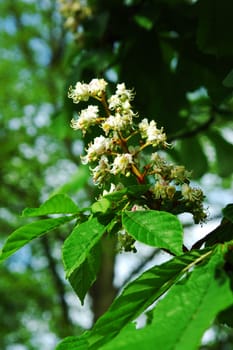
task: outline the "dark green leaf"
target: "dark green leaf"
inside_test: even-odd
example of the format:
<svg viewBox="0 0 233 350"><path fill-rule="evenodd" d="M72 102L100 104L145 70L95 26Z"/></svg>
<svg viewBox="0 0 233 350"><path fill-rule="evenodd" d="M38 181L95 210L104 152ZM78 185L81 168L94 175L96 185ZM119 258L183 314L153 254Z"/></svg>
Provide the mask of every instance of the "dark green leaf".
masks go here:
<svg viewBox="0 0 233 350"><path fill-rule="evenodd" d="M213 231L209 234L207 236L205 242L206 240L206 246L210 246L215 244L218 243L223 243L232 240L233 224L232 222L226 221L223 220L219 226Z"/></svg>
<svg viewBox="0 0 233 350"><path fill-rule="evenodd" d="M227 219L233 223L233 204L228 204L222 211L225 218Z"/></svg>
<svg viewBox="0 0 233 350"><path fill-rule="evenodd" d="M150 185L131 185L133 186L128 186L127 189L127 194L131 196L138 196L143 194L147 192L150 187Z"/></svg>
<svg viewBox="0 0 233 350"><path fill-rule="evenodd" d="M67 278L69 278L85 261L89 256L92 249L97 243L100 239L105 231L105 226L100 223L97 218L92 218L87 221L76 226L72 232L69 236L65 241L63 247L63 261Z"/></svg>
<svg viewBox="0 0 233 350"><path fill-rule="evenodd" d="M227 87L233 87L233 68L227 75L223 81L223 85Z"/></svg>
<svg viewBox="0 0 233 350"><path fill-rule="evenodd" d="M86 294L89 289L95 280L96 279L96 275L99 269L100 261L99 247L97 243L97 246L93 247L89 254L87 256L83 263L77 268L72 273L69 278L69 281L79 298L82 304L83 302Z"/></svg>
<svg viewBox="0 0 233 350"><path fill-rule="evenodd" d="M131 235L137 240L149 245L164 249L166 249L172 253L178 255L182 253L182 243L183 231L182 226L178 219L173 215L169 213L160 211L148 210L143 211L127 211L123 212L122 219L123 225L127 232Z"/></svg>
<svg viewBox="0 0 233 350"><path fill-rule="evenodd" d="M124 187L123 189L106 194L104 197L112 201L116 201L122 199L123 196L126 195L133 197L135 197L134 196L138 198L141 195L147 192L150 187L150 185L131 185L133 186Z"/></svg>
<svg viewBox="0 0 233 350"><path fill-rule="evenodd" d="M232 328L233 328L233 316L232 318L233 312L233 305L231 306L225 310L222 311L218 316L218 320L219 322Z"/></svg>
<svg viewBox="0 0 233 350"><path fill-rule="evenodd" d="M228 0L203 0L198 2L199 16L199 23L197 35L197 42L201 50L209 54L213 54L217 56L228 55L233 55L232 40L232 36L233 26L232 19L231 15L233 11L233 3Z"/></svg>
<svg viewBox="0 0 233 350"><path fill-rule="evenodd" d="M75 218L71 216L65 217L55 218L42 220L33 222L23 226L19 228L10 235L3 247L0 257L0 261L4 260L10 256L22 247L28 243L32 240L70 221Z"/></svg>
<svg viewBox="0 0 233 350"><path fill-rule="evenodd" d="M72 200L72 199L65 194L58 194L51 197L38 208L28 208L24 209L22 216L28 216L26 217L34 216L38 216L52 214L62 214L60 213L68 214L77 213L79 210L75 203Z"/></svg>

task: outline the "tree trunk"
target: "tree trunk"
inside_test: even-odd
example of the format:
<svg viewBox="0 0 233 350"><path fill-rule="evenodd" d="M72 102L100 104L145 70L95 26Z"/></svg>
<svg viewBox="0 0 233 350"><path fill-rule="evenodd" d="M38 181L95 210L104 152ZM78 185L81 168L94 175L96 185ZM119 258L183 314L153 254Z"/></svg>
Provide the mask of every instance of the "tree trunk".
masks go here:
<svg viewBox="0 0 233 350"><path fill-rule="evenodd" d="M116 252L116 237L103 236L101 243L102 250L101 255L100 270L96 281L92 287L90 292L92 299L92 308L94 316L94 322L106 311L111 304L116 294L117 290L113 285L114 273L115 260Z"/></svg>

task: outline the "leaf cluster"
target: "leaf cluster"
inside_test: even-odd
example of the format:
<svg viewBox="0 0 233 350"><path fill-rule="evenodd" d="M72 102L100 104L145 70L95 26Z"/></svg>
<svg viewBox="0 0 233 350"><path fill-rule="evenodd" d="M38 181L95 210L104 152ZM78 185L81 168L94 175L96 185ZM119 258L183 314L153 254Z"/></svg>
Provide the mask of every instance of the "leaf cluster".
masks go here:
<svg viewBox="0 0 233 350"><path fill-rule="evenodd" d="M136 240L169 252L173 257L168 261L160 265L153 266L127 285L122 292L114 301L107 312L99 319L91 330L78 337L67 338L58 345L57 349L128 349L135 347L142 349L146 346L151 350L156 342L163 349L197 349L199 345L203 334L213 322L221 311L220 321L230 325L229 312L222 312L229 309L233 306L232 277L233 266L232 253L233 249L232 232L233 224L232 205L228 205L223 211L223 223L215 230L207 235L205 239L195 245L205 244L205 249L183 251L183 229L178 219L170 213L153 210L128 211L124 209L117 212L117 220L121 222L124 229ZM123 193L117 192L95 203L89 208L79 209L67 195L61 194L54 195L38 208L28 208L23 211L23 216L29 217L42 216L40 220L29 223L13 232L9 237L2 249L0 259L3 261L33 239L39 237L68 222L75 220L74 228L63 243L63 263L67 278L82 302L89 289L95 280L98 272L100 242L103 236L115 234L116 217L113 212L115 197L119 200L126 195L126 189ZM135 328L134 320L143 313L147 312L149 307L150 313L147 324L141 329ZM45 218L55 214L60 217ZM228 223L228 230L224 227Z"/></svg>

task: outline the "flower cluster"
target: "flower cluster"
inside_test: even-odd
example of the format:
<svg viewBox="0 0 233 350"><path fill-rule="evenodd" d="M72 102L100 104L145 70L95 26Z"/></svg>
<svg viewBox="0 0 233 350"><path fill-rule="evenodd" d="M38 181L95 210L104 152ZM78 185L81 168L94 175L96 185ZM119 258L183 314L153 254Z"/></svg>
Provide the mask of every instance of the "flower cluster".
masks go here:
<svg viewBox="0 0 233 350"><path fill-rule="evenodd" d="M74 88L70 87L68 95L69 98L72 98L74 103L78 103L81 101L88 101L89 97L93 97L97 99L101 99L104 94L106 89L107 83L104 79L92 79L90 83L88 84L77 82Z"/></svg>
<svg viewBox="0 0 233 350"><path fill-rule="evenodd" d="M97 104L91 104L81 111L77 119L71 119L71 128L81 130L84 136L94 125L100 129L100 136L94 138L86 149L86 153L81 159L84 164L89 164L92 172L94 182L106 190L112 182L119 183L130 177L140 185L149 185L149 189L144 196L146 206L153 209L170 211L176 213L187 211L193 214L195 222L205 221L206 214L203 208L203 194L201 190L190 186L190 173L182 166L170 164L159 153L161 149L165 149L169 146L163 128L159 128L154 120L143 119L138 123L134 122L138 116L133 110L132 104L135 94L133 90L127 89L124 83L118 84L114 94L107 98L107 82L103 79L92 79L89 84L78 82L74 87L70 87L68 95L76 104L81 101L98 100ZM149 147L153 150L150 157L144 155L144 150Z"/></svg>

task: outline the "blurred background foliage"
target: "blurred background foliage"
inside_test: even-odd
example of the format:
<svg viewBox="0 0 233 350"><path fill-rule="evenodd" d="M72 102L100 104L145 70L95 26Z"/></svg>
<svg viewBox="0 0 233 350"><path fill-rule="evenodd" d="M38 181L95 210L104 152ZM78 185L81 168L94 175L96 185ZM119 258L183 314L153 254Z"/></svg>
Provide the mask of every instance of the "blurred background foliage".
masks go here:
<svg viewBox="0 0 233 350"><path fill-rule="evenodd" d="M207 194L207 203L215 191L225 205L232 194L233 152L233 100L232 96L233 78L233 2L229 0L111 0L70 1L66 0L18 0L0 2L0 75L1 79L0 90L1 189L0 206L1 244L11 232L23 223L20 214L25 207L36 207L52 193L65 192L72 196L80 206L86 206L99 190L92 186L87 168L81 165L79 157L84 147L81 135L70 128L70 121L80 108L67 99L68 87L80 80L87 82L96 77L105 77L111 90L116 82L125 82L128 88L134 88L136 95L134 106L140 117L153 119L166 129L168 140L176 146L170 150L169 158L193 171L193 176ZM92 319L102 312L98 307L108 294L110 301L120 287L112 286L115 256L110 256L103 250L103 262L108 265L109 271L100 270L105 281L97 282L84 308L80 307L70 287L65 281L60 258L60 247L70 229L66 227L46 238L40 239L13 256L0 270L0 347L4 350L28 350L42 348L46 343L46 349L52 349L57 340L64 336L81 332L83 328L91 326ZM203 345L202 349L231 349L232 335L224 329L215 333L211 343ZM218 216L222 208L213 202L214 216ZM139 262L135 271L152 257L152 255Z"/></svg>

